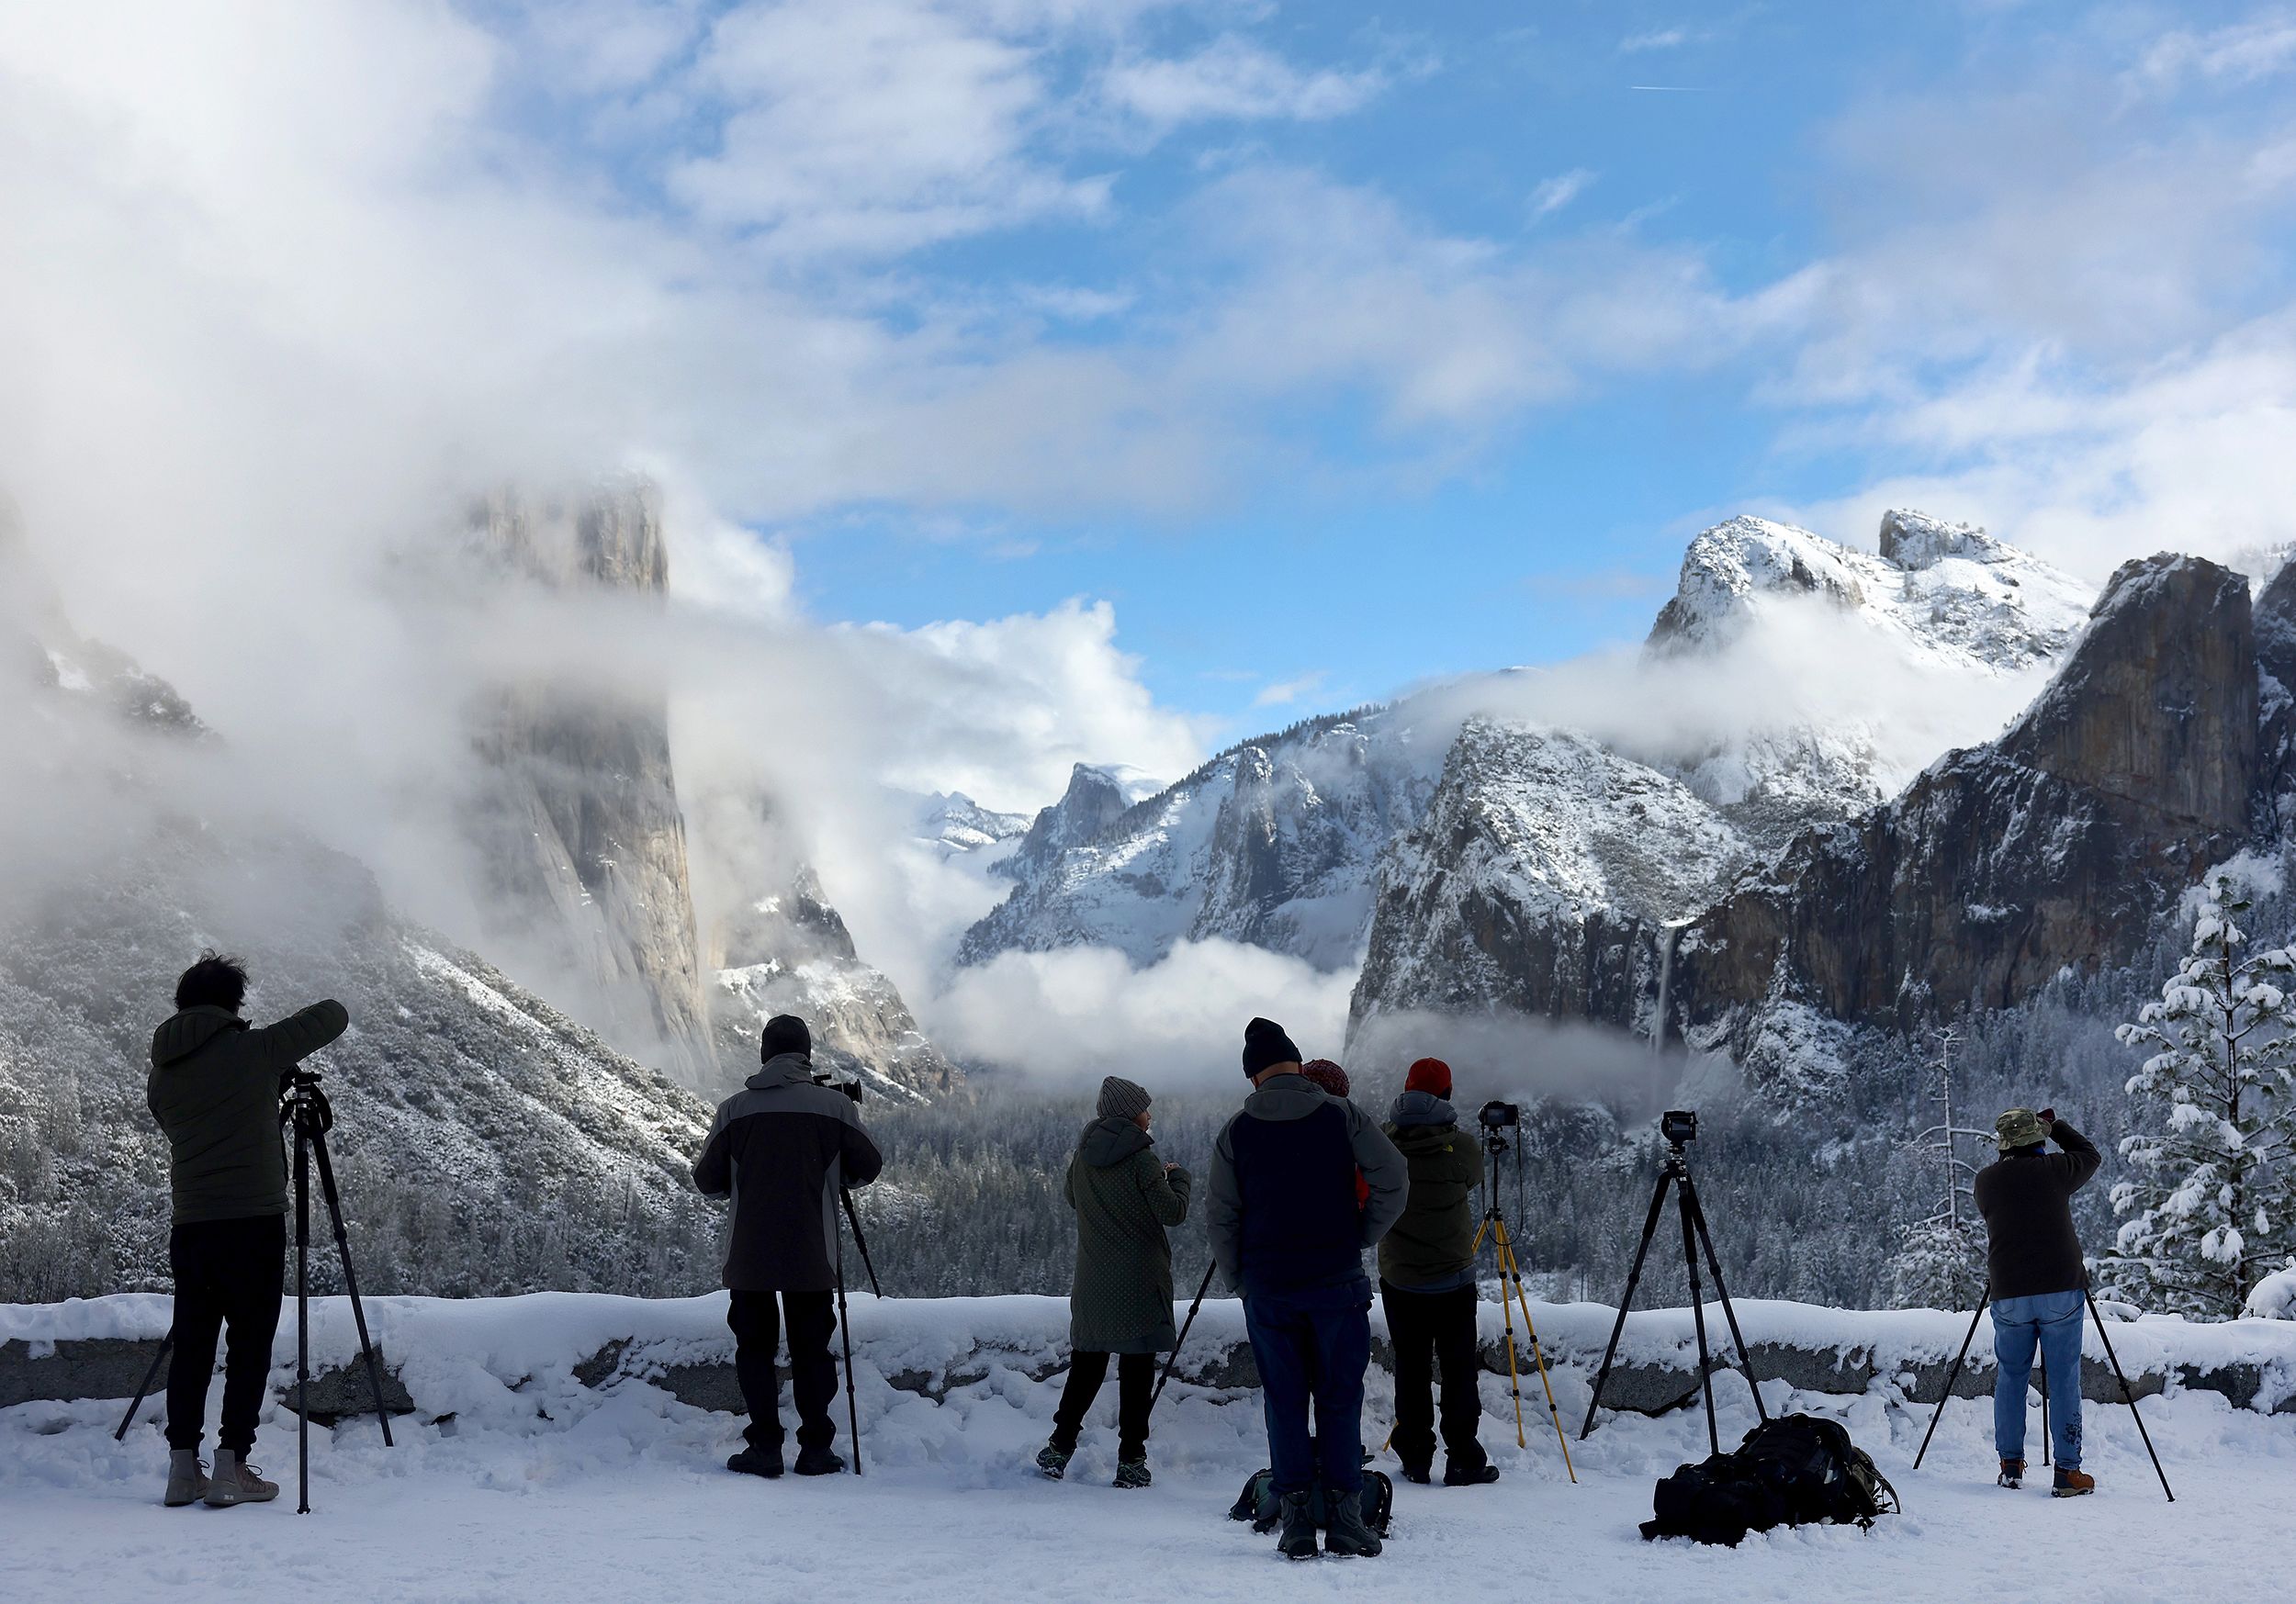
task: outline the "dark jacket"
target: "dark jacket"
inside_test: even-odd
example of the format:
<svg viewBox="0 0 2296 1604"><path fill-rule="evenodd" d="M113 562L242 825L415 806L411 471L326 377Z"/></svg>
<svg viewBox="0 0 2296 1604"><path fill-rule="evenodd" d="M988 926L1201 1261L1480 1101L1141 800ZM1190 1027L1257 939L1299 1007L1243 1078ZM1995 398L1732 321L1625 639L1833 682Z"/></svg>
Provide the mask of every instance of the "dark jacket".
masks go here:
<svg viewBox="0 0 2296 1604"><path fill-rule="evenodd" d="M317 1002L280 1023L258 1030L226 1008L203 1005L178 1013L158 1026L152 1040L146 1103L169 1141L174 1224L184 1224L280 1214L288 1207L287 1162L279 1116L281 1080L302 1060L337 1038L348 1026L348 1012L336 1001Z"/></svg>
<svg viewBox="0 0 2296 1604"><path fill-rule="evenodd" d="M1331 1288L1364 1281L1361 1252L1379 1242L1403 1211L1409 1187L1405 1160L1375 1123L1348 1099L1334 1099L1300 1074L1275 1076L1255 1089L1215 1141L1208 1193L1207 1221L1213 1254L1226 1284L1247 1295ZM1358 1207L1356 1181L1358 1169L1368 1189Z"/></svg>
<svg viewBox="0 0 2296 1604"><path fill-rule="evenodd" d="M1067 1170L1063 1195L1077 1215L1078 1244L1072 1294L1072 1344L1077 1351L1154 1354L1176 1346L1173 1273L1167 1229L1185 1219L1192 1183L1186 1170L1165 1171L1147 1133L1128 1118L1100 1117L1086 1127Z"/></svg>
<svg viewBox="0 0 2296 1604"><path fill-rule="evenodd" d="M1409 1175L1408 1203L1402 1215L1379 1246L1379 1263L1382 1279L1400 1289L1428 1292L1451 1291L1474 1283L1476 1223L1473 1203L1484 1172L1480 1143L1472 1132L1461 1133L1451 1104L1424 1092L1405 1092L1396 1100L1385 1132L1407 1161Z"/></svg>
<svg viewBox="0 0 2296 1604"><path fill-rule="evenodd" d="M770 1059L745 1083L745 1089L720 1105L692 1176L703 1195L733 1199L732 1220L723 1273L724 1285L737 1291L826 1291L837 1284L833 1256L841 1186L864 1184L877 1178L884 1165L880 1152L862 1127L856 1104L837 1088L814 1082L809 1055L791 1053Z"/></svg>
<svg viewBox="0 0 2296 1604"><path fill-rule="evenodd" d="M2086 1289L2088 1278L2068 1199L2097 1173L2102 1160L2097 1149L2061 1118L2050 1132L2063 1150L2054 1154L2012 1152L1980 1171L1974 1183L1975 1200L1987 1225L1991 1297L2001 1299Z"/></svg>

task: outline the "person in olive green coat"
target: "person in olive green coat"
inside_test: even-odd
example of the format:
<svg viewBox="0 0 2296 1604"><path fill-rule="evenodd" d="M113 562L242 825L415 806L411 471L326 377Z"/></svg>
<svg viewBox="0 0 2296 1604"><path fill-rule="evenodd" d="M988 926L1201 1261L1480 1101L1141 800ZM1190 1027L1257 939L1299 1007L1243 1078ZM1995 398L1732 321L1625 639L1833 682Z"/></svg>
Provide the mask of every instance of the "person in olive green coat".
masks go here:
<svg viewBox="0 0 2296 1604"><path fill-rule="evenodd" d="M1451 1103L1451 1071L1440 1060L1422 1059L1412 1066L1385 1130L1410 1167L1406 1211L1379 1245L1381 1296L1395 1354L1396 1420L1392 1442L1409 1481L1428 1483L1436 1442L1433 1370L1439 1367L1442 1380L1441 1436L1446 1451L1446 1486L1480 1485L1498 1478L1476 1436L1480 1411L1473 1195L1483 1179L1483 1158L1476 1133L1460 1130Z"/></svg>
<svg viewBox="0 0 2296 1604"><path fill-rule="evenodd" d="M1078 1248L1072 1290L1072 1364L1049 1442L1036 1462L1047 1476L1061 1477L1075 1452L1084 1419L1105 1380L1111 1353L1119 1356L1120 1405L1119 1487L1140 1487L1151 1483L1145 1452L1156 1355L1176 1344L1172 1264L1167 1231L1185 1218L1192 1183L1187 1171L1156 1158L1150 1131L1150 1094L1135 1083L1111 1075L1101 1085L1095 1121L1086 1127L1066 1174L1064 1195L1077 1215Z"/></svg>

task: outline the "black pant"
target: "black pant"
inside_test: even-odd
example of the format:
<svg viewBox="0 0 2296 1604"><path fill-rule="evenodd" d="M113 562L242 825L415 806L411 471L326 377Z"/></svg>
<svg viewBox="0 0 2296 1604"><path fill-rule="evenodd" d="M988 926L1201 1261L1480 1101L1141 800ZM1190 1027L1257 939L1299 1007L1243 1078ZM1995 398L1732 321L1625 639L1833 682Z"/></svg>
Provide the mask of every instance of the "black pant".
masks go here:
<svg viewBox="0 0 2296 1604"><path fill-rule="evenodd" d="M783 1291L778 1295L786 1312L793 1399L799 1419L797 1440L800 1450L830 1447L837 1434L832 1409L839 1381L829 1344L837 1328L832 1292ZM727 1322L737 1340L737 1377L750 1416L745 1437L753 1448L779 1451L784 1434L779 1413L779 1378L775 1362L782 1324L773 1291L731 1291Z"/></svg>
<svg viewBox="0 0 2296 1604"><path fill-rule="evenodd" d="M1479 1384L1480 1360L1476 1321L1478 1292L1472 1284L1446 1292L1420 1293L1381 1280L1381 1295L1395 1355L1396 1418L1391 1445L1405 1466L1429 1467L1436 1441L1432 1368L1439 1364L1442 1384L1441 1432L1449 1464L1472 1471L1488 1463L1477 1439L1480 1409Z"/></svg>
<svg viewBox="0 0 2296 1604"><path fill-rule="evenodd" d="M282 1303L287 1228L284 1215L269 1215L175 1225L170 1236L170 1262L174 1284L173 1341L166 1396L166 1437L172 1449L197 1451L204 1437L207 1397L220 1331L229 1329L219 1447L244 1455L253 1446Z"/></svg>
<svg viewBox="0 0 2296 1604"><path fill-rule="evenodd" d="M1119 1389L1120 1462L1143 1458L1149 1431L1150 1405L1158 1367L1155 1354L1127 1353L1118 1356ZM1052 1443L1067 1452L1075 1451L1085 1417L1104 1383L1111 1355L1104 1352L1079 1351L1073 1353L1071 1368L1054 1418Z"/></svg>

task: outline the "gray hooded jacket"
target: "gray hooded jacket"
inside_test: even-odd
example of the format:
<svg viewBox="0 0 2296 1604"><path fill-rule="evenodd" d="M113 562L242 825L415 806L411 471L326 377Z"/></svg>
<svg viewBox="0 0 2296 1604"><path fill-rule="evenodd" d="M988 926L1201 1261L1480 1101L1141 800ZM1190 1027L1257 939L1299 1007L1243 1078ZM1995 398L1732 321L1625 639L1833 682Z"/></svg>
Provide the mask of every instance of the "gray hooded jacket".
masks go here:
<svg viewBox="0 0 2296 1604"><path fill-rule="evenodd" d="M882 1170L882 1156L861 1124L856 1104L838 1089L813 1082L810 1055L788 1052L767 1060L737 1094L721 1105L692 1174L696 1188L708 1196L731 1196L733 1216L723 1273L724 1285L738 1291L827 1291L836 1284L833 1253L840 1187L873 1182Z"/></svg>

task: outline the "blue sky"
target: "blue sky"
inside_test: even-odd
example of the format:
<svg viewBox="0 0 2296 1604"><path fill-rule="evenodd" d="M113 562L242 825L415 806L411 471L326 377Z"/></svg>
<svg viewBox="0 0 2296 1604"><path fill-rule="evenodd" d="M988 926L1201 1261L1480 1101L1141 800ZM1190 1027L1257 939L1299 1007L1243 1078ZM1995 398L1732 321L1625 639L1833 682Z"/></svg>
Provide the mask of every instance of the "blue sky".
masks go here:
<svg viewBox="0 0 2296 1604"><path fill-rule="evenodd" d="M1696 529L1750 509L1866 542L1889 504L1979 522L2090 578L2164 544L2234 557L2296 541L2296 7L2258 4L1361 5L1334 0L322 0L305 5L93 0L0 17L0 474L35 529L70 531L72 604L228 712L259 717L275 681L229 659L171 599L212 588L214 549L370 589L378 530L404 529L474 483L558 483L631 465L667 486L684 593L816 645L881 691L888 784L974 784L1012 807L1041 802L1079 757L1176 772L1210 746L1446 673L1558 658L1644 632ZM209 600L262 625L243 585ZM314 624L310 651L342 650L345 632Z"/></svg>
<svg viewBox="0 0 2296 1604"><path fill-rule="evenodd" d="M1121 418L1086 441L1048 434L1044 453L1080 453L1079 485L1022 473L969 492L844 496L751 525L792 547L803 604L819 617L903 623L1041 611L1071 596L1107 599L1156 700L1239 733L1439 674L1561 656L1645 629L1691 532L1740 508L1795 512L1860 540L1891 484L1928 485L1935 512L1990 521L2013 537L2036 495L2006 490L1983 437L1906 439L1875 416L1933 405L2030 362L2075 393L2132 383L2286 297L2284 176L2187 218L2150 188L2286 139L2284 13L2045 5L1451 6L1405 9L1338 5L1144 6L1119 33L974 20L1041 74L1041 117L1007 152L1041 180L1103 185L1089 206L1029 205L894 250L794 252L769 271L867 306L882 328L913 331L977 320L970 363L1017 362L1024 346L1134 366L1218 362L1193 347L1276 314L1274 383L1225 373L1142 399L1149 435L1191 407L1225 440L1187 449L1171 494L1089 481L1092 452L1123 453ZM1164 87L1199 108L1095 125L1123 62L1201 63L1221 51L1259 70L1255 88ZM1376 320L1383 284L1432 299L1400 308L1399 342L1424 322L1431 365L1473 359L1485 317L1500 366L1414 409L1398 396L1446 380L1318 313ZM2144 236L2163 210L2250 264L2154 260ZM2112 536L2063 532L2039 539L2060 560L2099 573L2119 555ZM721 212L726 233L769 254L796 214ZM2088 200L2069 219L2099 237L2053 243L2033 196L2058 190ZM625 149L623 174L672 212L693 190L649 190L663 148ZM2092 521L2121 502L2111 487L2069 485L2054 493ZM1087 314L1028 316L1014 306L1045 294L1097 300ZM672 141L686 157L713 151L707 115ZM720 161L771 163L773 147L719 141ZM1891 257L1963 258L1968 281ZM1330 229L1335 264L1320 275L1318 233ZM2054 273L2087 281L2054 305ZM2117 212L2115 184L2144 190Z"/></svg>

